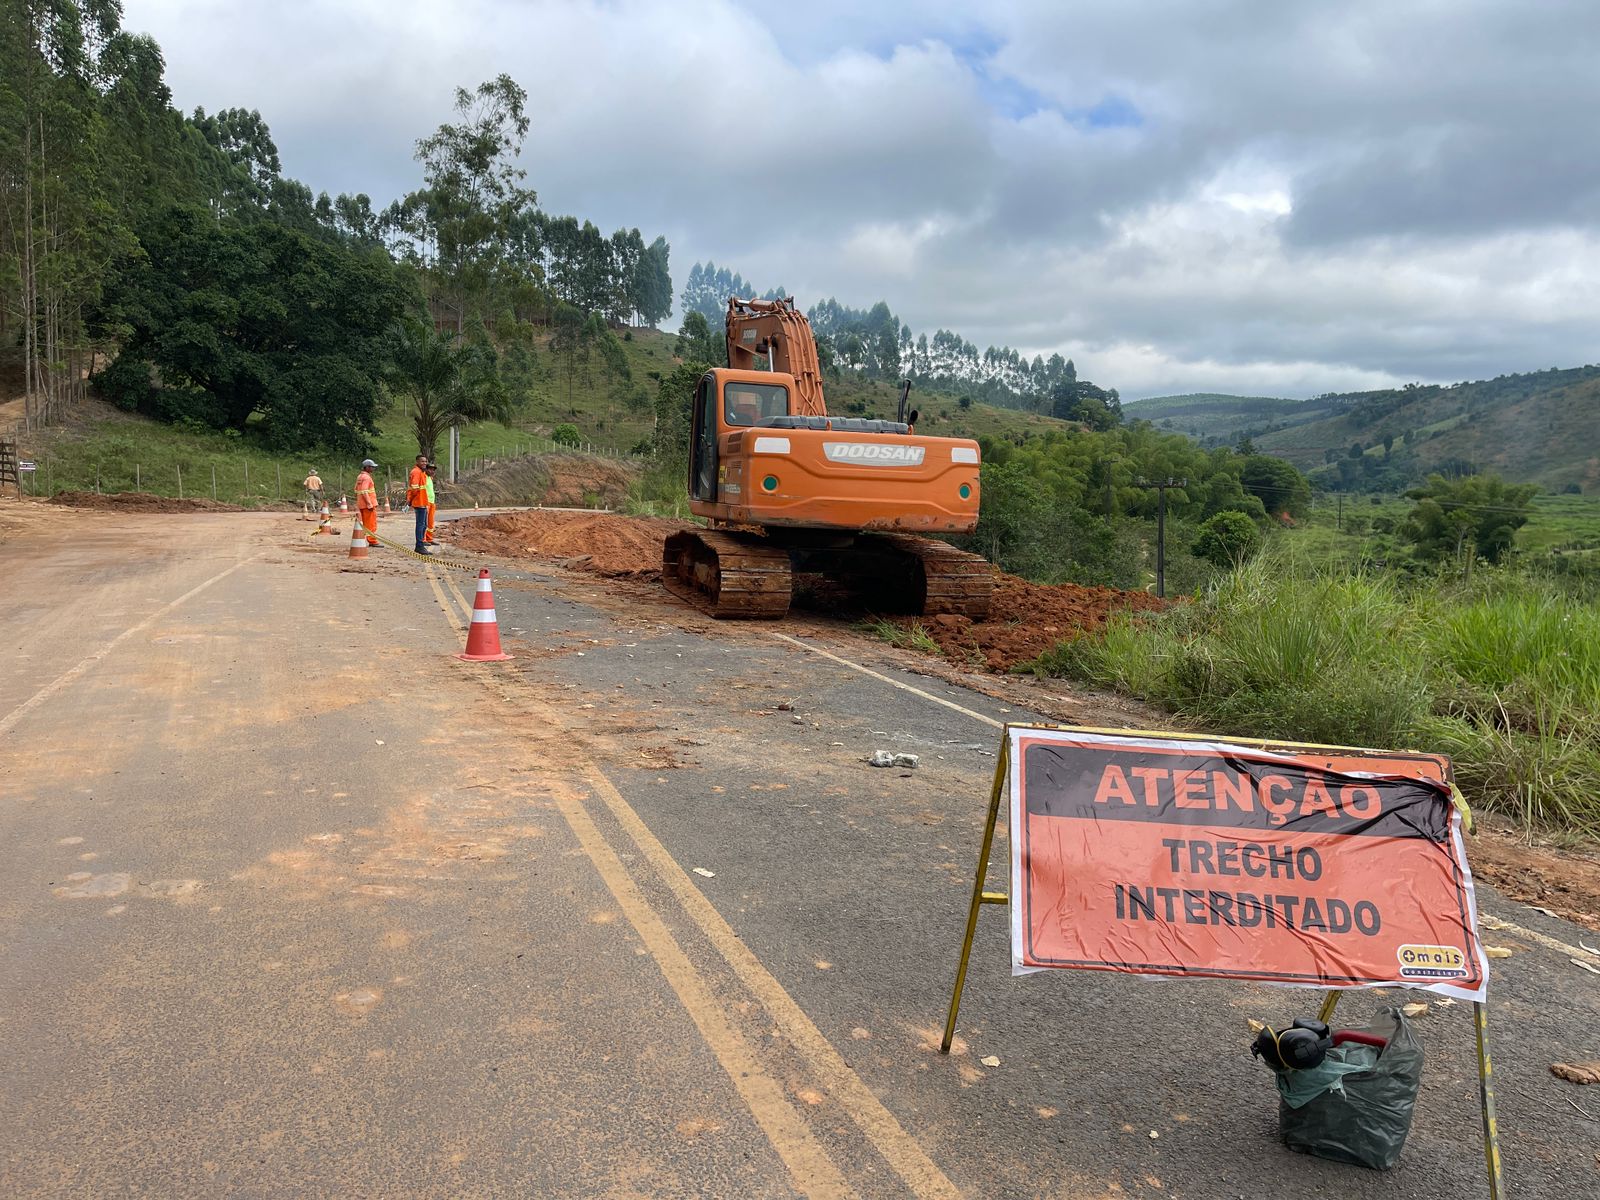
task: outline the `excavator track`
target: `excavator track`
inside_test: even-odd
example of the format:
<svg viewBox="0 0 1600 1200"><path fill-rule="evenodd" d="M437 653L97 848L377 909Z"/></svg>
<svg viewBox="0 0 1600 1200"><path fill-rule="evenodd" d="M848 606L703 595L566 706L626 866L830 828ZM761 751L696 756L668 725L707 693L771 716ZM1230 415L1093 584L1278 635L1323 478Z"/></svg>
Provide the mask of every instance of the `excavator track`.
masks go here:
<svg viewBox="0 0 1600 1200"><path fill-rule="evenodd" d="M874 535L874 540L886 543L895 552L913 561L920 570L913 570L913 595L908 597L910 609L923 615L956 614L983 621L989 614L994 586L994 569L981 555L957 549L941 541L903 534Z"/></svg>
<svg viewBox="0 0 1600 1200"><path fill-rule="evenodd" d="M789 610L793 584L789 551L758 536L708 531L686 531L668 535L664 546L662 580L668 590L720 619L779 619Z"/></svg>
<svg viewBox="0 0 1600 1200"><path fill-rule="evenodd" d="M790 547L768 536L703 530L670 534L664 546L662 579L666 589L719 619L780 619L789 611L797 554L803 570L818 573L841 584L869 610L924 615L957 614L979 621L988 616L994 585L993 567L983 558L936 540L906 534L871 534L859 536L844 547Z"/></svg>

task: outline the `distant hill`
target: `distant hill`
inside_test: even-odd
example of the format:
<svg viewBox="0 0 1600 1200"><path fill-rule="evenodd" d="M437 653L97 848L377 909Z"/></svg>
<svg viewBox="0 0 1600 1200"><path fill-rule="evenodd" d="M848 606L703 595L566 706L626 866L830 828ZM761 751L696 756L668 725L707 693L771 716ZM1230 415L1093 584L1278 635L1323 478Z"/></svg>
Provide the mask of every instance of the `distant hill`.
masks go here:
<svg viewBox="0 0 1600 1200"><path fill-rule="evenodd" d="M1257 449L1289 459L1325 487L1349 490L1399 490L1435 471L1493 470L1510 480L1535 483L1548 491L1600 492L1600 364L1449 385L1409 385L1400 389L1326 395L1303 401L1208 394L1156 398L1124 404L1126 414L1190 436L1208 445L1233 444L1248 436Z"/></svg>
<svg viewBox="0 0 1600 1200"><path fill-rule="evenodd" d="M1185 434L1196 440L1213 444L1231 441L1240 431L1289 418L1310 402L1268 397L1251 397L1212 393L1191 394L1155 397L1121 403L1126 419L1148 420L1162 429Z"/></svg>

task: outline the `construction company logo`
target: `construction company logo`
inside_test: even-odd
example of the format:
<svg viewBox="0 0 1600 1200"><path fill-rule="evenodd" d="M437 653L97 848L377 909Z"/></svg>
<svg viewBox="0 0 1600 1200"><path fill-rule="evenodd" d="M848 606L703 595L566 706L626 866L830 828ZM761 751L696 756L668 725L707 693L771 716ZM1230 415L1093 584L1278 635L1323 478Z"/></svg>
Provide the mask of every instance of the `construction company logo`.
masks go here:
<svg viewBox="0 0 1600 1200"><path fill-rule="evenodd" d="M1432 980L1464 978L1468 975L1465 953L1455 946L1407 944L1400 947L1396 952L1400 965L1400 974L1403 979L1428 979Z"/></svg>
<svg viewBox="0 0 1600 1200"><path fill-rule="evenodd" d="M833 462L875 466L919 466L923 463L925 448L919 445L900 445L880 443L852 442L824 442L825 456Z"/></svg>

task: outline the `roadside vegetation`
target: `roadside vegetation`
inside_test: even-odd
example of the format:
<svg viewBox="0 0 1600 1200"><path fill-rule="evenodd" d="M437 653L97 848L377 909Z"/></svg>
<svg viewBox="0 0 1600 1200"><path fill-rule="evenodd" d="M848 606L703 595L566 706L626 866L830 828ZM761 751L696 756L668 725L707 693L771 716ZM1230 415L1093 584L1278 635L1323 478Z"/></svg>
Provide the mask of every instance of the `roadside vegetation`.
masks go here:
<svg viewBox="0 0 1600 1200"><path fill-rule="evenodd" d="M886 619L876 618L861 622L857 627L861 632L880 639L896 647L915 650L936 656L942 652L921 621L912 621L904 625Z"/></svg>
<svg viewBox="0 0 1600 1200"><path fill-rule="evenodd" d="M1259 556L1216 581L1197 598L1157 614L1119 617L1099 636L1065 641L1032 664L1036 673L1065 676L1140 698L1207 729L1237 735L1392 748L1416 747L1451 754L1459 783L1469 800L1540 828L1600 835L1600 608L1573 589L1518 568L1482 568L1470 577L1414 579L1316 564L1284 547Z"/></svg>

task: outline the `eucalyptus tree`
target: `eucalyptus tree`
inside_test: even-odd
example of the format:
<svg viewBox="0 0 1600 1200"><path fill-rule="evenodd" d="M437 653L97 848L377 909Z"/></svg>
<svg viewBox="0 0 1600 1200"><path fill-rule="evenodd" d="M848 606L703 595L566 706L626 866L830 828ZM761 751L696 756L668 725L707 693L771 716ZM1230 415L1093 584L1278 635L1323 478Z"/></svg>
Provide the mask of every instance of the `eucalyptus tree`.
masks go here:
<svg viewBox="0 0 1600 1200"><path fill-rule="evenodd" d="M416 158L422 164L424 187L392 205L386 216L399 251L423 269L433 303L453 317L458 335L464 332L469 314L492 317L500 308L493 295L500 284L520 215L537 201L533 190L523 185L527 174L517 163L530 123L525 111L527 94L509 75L502 74L470 91L458 88L455 95L456 122L447 122L416 144Z"/></svg>

